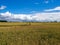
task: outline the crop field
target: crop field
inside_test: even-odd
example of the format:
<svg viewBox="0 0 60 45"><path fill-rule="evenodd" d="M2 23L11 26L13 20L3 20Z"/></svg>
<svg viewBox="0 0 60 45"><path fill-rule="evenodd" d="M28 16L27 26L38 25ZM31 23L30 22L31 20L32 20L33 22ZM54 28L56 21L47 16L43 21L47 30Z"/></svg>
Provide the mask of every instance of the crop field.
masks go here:
<svg viewBox="0 0 60 45"><path fill-rule="evenodd" d="M30 26L28 22L24 23L26 22L0 22L0 45L60 45L60 23L31 23Z"/></svg>

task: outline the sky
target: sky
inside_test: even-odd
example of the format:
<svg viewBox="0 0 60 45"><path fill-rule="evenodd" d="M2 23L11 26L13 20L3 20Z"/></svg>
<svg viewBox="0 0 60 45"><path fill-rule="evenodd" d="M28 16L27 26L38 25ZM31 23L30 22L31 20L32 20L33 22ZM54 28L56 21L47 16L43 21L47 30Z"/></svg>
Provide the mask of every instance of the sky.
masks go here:
<svg viewBox="0 0 60 45"><path fill-rule="evenodd" d="M0 0L0 20L14 21L20 21L18 22L23 21L36 21L41 22L52 21L56 21L60 22L60 0Z"/></svg>

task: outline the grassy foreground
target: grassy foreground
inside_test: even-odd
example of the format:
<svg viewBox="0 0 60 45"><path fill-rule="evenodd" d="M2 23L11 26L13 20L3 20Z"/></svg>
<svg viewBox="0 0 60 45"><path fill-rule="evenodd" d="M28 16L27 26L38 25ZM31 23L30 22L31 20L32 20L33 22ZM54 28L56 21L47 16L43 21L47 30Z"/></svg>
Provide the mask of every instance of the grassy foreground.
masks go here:
<svg viewBox="0 0 60 45"><path fill-rule="evenodd" d="M28 24L30 23L17 23L19 22L12 23L14 22L8 23L10 22L6 23L2 22L4 23L0 23L0 45L60 45L60 23L31 23L31 25Z"/></svg>

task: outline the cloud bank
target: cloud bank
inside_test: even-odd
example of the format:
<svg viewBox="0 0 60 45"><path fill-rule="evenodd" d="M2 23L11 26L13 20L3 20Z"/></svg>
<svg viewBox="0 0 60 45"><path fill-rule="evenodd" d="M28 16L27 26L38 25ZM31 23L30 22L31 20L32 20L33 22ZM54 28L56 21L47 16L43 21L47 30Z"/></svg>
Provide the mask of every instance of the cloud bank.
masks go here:
<svg viewBox="0 0 60 45"><path fill-rule="evenodd" d="M25 22L29 21L36 22L50 22L53 21L51 22L55 21L60 22L60 12L53 12L45 13L47 12L43 13L39 13L29 14L13 14L8 11L4 13L0 13L0 20L1 20L14 21L21 22Z"/></svg>
<svg viewBox="0 0 60 45"><path fill-rule="evenodd" d="M57 7L53 9L44 10L45 12L36 13L30 14L15 14L11 13L8 11L4 13L0 13L0 20L4 20L16 22L16 21L19 22L29 22L27 21L34 22L54 22L55 21L60 22L60 12L55 11L57 12L49 12L52 11L56 10L60 11L60 7ZM6 6L1 6L0 9L4 9L5 7ZM33 10L33 12L34 12L34 11ZM47 11L48 11L48 12L47 13Z"/></svg>

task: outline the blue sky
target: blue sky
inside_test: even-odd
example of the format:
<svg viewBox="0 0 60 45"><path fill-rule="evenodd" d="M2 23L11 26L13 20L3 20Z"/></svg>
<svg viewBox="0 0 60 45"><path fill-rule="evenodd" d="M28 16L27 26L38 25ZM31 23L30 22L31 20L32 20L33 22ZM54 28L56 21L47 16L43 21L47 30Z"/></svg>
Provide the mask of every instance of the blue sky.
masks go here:
<svg viewBox="0 0 60 45"><path fill-rule="evenodd" d="M13 21L40 21L38 22L42 21L40 22L52 21L56 21L60 22L60 0L0 0L0 20L4 20Z"/></svg>
<svg viewBox="0 0 60 45"><path fill-rule="evenodd" d="M7 7L5 8L7 9L1 10L0 11L0 12L4 12L9 11L12 13L21 13L28 14L34 12L42 12L47 9L56 8L54 7L60 6L60 0L0 0L0 8L2 5Z"/></svg>

